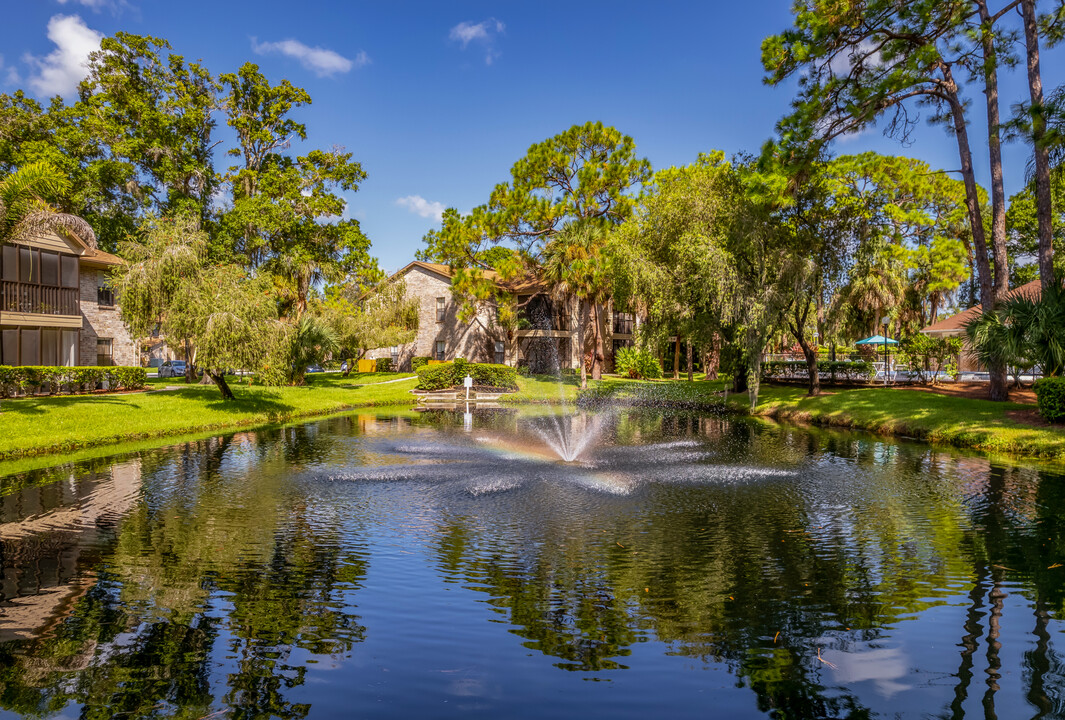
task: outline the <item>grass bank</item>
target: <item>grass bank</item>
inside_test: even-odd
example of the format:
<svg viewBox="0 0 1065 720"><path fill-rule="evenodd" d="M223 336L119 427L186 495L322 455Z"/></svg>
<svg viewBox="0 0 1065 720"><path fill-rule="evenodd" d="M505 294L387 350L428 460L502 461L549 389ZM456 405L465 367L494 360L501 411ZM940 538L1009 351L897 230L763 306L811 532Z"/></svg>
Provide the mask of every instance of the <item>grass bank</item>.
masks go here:
<svg viewBox="0 0 1065 720"><path fill-rule="evenodd" d="M213 385L185 385L179 380L152 381L153 391L138 393L7 400L0 405L0 460L79 451L115 444L274 424L365 407L414 405L414 376L388 373L352 374L345 378L338 374L314 374L305 387L270 388L233 382L237 400L224 403ZM1036 426L1011 417L1031 407L1014 403L1000 403L891 388L865 388L832 391L816 398L807 397L803 388L764 386L754 415L789 421L849 428L1019 456L1059 460L1065 458L1065 427ZM724 382L636 381L620 378L589 382L589 390L581 395L577 378L521 377L518 392L503 397L506 404L569 404L581 397L590 401L707 409L725 407L734 412L748 412L746 395L723 397Z"/></svg>
<svg viewBox="0 0 1065 720"><path fill-rule="evenodd" d="M415 384L414 376L386 373L354 373L345 378L338 374L317 374L309 376L307 385L300 387L274 387L249 386L235 380L231 385L238 399L230 402L223 402L215 385L184 385L181 380L151 383L155 389L145 392L80 396L38 397L5 400L0 406L0 459L61 452L137 440L231 428L275 424L298 418L332 413L354 408L384 405L412 405L415 399L409 392ZM408 378L397 382L381 383L399 378ZM166 390L164 386L174 386L180 389Z"/></svg>
<svg viewBox="0 0 1065 720"><path fill-rule="evenodd" d="M781 420L863 430L879 434L914 438L930 442L1025 457L1058 460L1065 459L1065 427L1034 424L1015 417L1031 413L1031 405L949 396L900 388L864 388L829 390L817 397L808 397L805 388L763 385L756 408L751 414L747 394L723 396L724 383L672 381L649 383L607 381L587 394L589 399L680 407L712 408L727 405L728 410Z"/></svg>

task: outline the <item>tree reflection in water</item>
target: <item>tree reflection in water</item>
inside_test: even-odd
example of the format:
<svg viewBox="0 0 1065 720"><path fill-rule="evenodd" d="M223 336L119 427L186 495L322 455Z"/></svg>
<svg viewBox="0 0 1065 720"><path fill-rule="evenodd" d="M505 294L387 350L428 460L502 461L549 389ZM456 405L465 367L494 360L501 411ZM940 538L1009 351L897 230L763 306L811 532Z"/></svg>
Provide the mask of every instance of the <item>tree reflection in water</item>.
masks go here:
<svg viewBox="0 0 1065 720"><path fill-rule="evenodd" d="M468 475L501 467L496 448L465 436L460 415L359 415L193 442L116 461L96 461L6 478L0 508L4 577L0 634L0 708L24 715L49 715L80 704L83 716L304 717L313 714L314 696L306 691L319 661L341 668L378 626L359 615L371 562L397 564L398 573L429 563L435 578L475 592L491 618L522 639L500 640L548 658L553 668L622 684L661 658L684 659L686 673L722 666L753 694L759 712L780 718L869 717L887 712L951 718L1013 716L1020 697L1037 717L1064 716L1065 665L1056 647L1065 599L1065 518L1063 478L1032 468L853 434L736 421L694 413L634 410L617 413L603 448L575 472L634 475L628 494L595 493L593 483L566 483L566 469L539 458L506 461L525 481L485 495L469 493ZM528 418L504 412L478 416L477 429L487 437L528 444ZM933 617L949 618L949 655L926 655L908 627L932 628ZM445 639L469 629L425 617L418 628ZM330 682L352 694L350 669ZM410 560L397 559L397 536Z"/></svg>

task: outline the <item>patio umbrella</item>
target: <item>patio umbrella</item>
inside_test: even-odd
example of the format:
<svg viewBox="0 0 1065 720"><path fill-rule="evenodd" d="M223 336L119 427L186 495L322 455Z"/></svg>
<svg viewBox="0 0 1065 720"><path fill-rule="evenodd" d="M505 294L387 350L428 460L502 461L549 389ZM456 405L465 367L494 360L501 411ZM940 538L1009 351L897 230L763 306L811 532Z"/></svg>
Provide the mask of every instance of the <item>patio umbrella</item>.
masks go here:
<svg viewBox="0 0 1065 720"><path fill-rule="evenodd" d="M899 341L880 335L875 335L856 342L855 345L878 345L883 344L884 348L884 384L887 385L888 373L888 368L887 345L897 345Z"/></svg>

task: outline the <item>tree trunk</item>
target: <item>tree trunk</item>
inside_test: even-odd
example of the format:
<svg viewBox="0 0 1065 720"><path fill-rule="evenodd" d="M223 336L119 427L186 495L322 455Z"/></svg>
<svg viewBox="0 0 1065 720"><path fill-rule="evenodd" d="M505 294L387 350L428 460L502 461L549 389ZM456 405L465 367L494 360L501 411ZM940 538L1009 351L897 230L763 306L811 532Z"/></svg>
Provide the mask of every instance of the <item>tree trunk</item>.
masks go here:
<svg viewBox="0 0 1065 720"><path fill-rule="evenodd" d="M578 300L579 304L578 319L578 339L577 341L579 353L580 373L580 385L581 389L587 389L587 370L585 361L586 329L586 325L588 321L588 315L587 302Z"/></svg>
<svg viewBox="0 0 1065 720"><path fill-rule="evenodd" d="M1032 116L1032 132L1035 172L1036 209L1038 228L1038 259L1041 287L1044 291L1049 289L1054 280L1052 235L1052 202L1051 197L1049 152L1044 143L1046 128L1046 116L1041 78L1039 42L1035 0L1022 0L1021 4L1023 13L1027 62L1027 70Z"/></svg>
<svg viewBox="0 0 1065 720"><path fill-rule="evenodd" d="M673 379L675 380L679 379L680 342L680 338L679 334L675 336L673 371Z"/></svg>
<svg viewBox="0 0 1065 720"><path fill-rule="evenodd" d="M593 332L592 378L595 380L600 380L602 376L602 367L603 357L601 349L602 341L602 335L600 325L600 317L601 315L598 304L592 301L592 309L594 321Z"/></svg>
<svg viewBox="0 0 1065 720"><path fill-rule="evenodd" d="M190 340L186 337L183 342L184 346L184 352L186 364L185 375L185 380L186 384L191 384L193 381L193 365L194 359Z"/></svg>
<svg viewBox="0 0 1065 720"><path fill-rule="evenodd" d="M954 129L958 145L961 164L961 172L966 191L966 203L973 240L975 260L980 284L980 299L984 310L994 308L997 300L989 259L988 249L973 166L971 150L968 138L964 108L958 96L950 67L946 65L942 70L945 81L956 90L949 92L949 97ZM1005 367L989 367L990 386L989 391L990 400L1003 401L1008 399L1007 381Z"/></svg>
<svg viewBox="0 0 1065 720"><path fill-rule="evenodd" d="M705 380L717 380L718 376L720 360L720 340L719 336L715 334L712 339L709 350L706 354L705 367Z"/></svg>
<svg viewBox="0 0 1065 720"><path fill-rule="evenodd" d="M688 382L693 382L693 347L689 337L686 341L686 355Z"/></svg>
<svg viewBox="0 0 1065 720"><path fill-rule="evenodd" d="M236 399L235 397L225 380L224 375L224 371L214 371L206 370L204 375L207 375L214 381L220 392L223 399L227 401Z"/></svg>
<svg viewBox="0 0 1065 720"><path fill-rule="evenodd" d="M809 305L805 303L796 303L793 307L793 322L788 323L790 330L802 349L807 366L809 382L808 396L814 396L819 395L821 390L820 385L819 370L817 362L817 353L805 338L805 326L808 315ZM803 305L804 309L800 312L799 306Z"/></svg>
<svg viewBox="0 0 1065 720"><path fill-rule="evenodd" d="M991 179L992 221L992 253L994 265L994 285L996 302L1002 298L1009 289L1007 252L1006 247L1006 202L1004 188L1001 146L1001 129L997 72L997 55L994 45L994 28L984 0L977 1L982 22L981 37L988 132L988 143Z"/></svg>

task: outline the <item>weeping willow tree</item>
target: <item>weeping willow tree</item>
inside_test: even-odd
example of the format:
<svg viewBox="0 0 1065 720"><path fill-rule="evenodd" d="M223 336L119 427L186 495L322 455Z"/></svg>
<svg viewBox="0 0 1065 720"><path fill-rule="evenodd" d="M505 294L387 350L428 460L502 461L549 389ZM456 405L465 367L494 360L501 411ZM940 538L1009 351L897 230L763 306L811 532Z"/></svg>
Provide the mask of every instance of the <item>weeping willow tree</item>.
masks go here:
<svg viewBox="0 0 1065 720"><path fill-rule="evenodd" d="M190 217L148 219L140 242L127 242L121 250L129 262L117 271L111 282L116 292L123 319L135 336L146 336L157 327L169 338L178 339L186 346L190 375L193 360L204 368L207 375L216 385L225 400L235 398L224 377L226 368L265 370L278 344L289 341L289 334L278 320L272 287L266 279L254 276L238 266L206 264L208 237Z"/></svg>
<svg viewBox="0 0 1065 720"><path fill-rule="evenodd" d="M406 283L401 280L389 280L379 284L369 292L357 297L351 296L360 289L335 289L328 293L328 297L318 310L335 337L336 352L349 361L360 359L371 349L403 345L413 341L417 333L419 304L417 299L406 295ZM348 373L354 363L348 362Z"/></svg>

